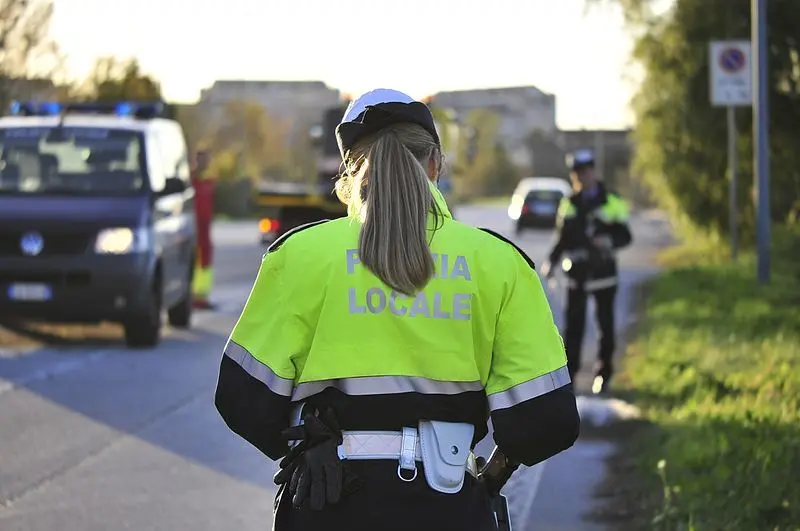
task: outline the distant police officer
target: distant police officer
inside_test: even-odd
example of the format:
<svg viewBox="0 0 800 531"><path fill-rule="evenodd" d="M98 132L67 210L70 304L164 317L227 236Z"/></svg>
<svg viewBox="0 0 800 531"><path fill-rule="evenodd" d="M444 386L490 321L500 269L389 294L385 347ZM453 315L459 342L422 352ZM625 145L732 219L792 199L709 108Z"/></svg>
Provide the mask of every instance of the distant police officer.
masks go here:
<svg viewBox="0 0 800 531"><path fill-rule="evenodd" d="M565 343L570 375L573 381L581 366L581 350L585 329L587 298L591 293L596 301L597 322L600 330L598 357L592 389L595 394L607 391L613 372L613 355L615 346L614 305L617 288L617 272L616 251L629 245L633 240L628 225L629 210L625 201L607 189L597 178L594 170L595 160L591 150L580 150L566 157L575 193L570 197L564 198L559 207L557 222L557 239L544 268L548 277L554 273L554 265L560 262L569 279L566 315Z"/></svg>
<svg viewBox="0 0 800 531"><path fill-rule="evenodd" d="M486 435L489 413L493 421L495 442L505 457L502 466L534 465L571 446L578 436L579 420L562 343L532 261L501 236L453 221L435 182L441 169L441 146L429 108L402 93L380 88L352 101L336 131L346 169L337 183L337 194L348 206L349 218L310 224L291 231L274 243L265 254L253 290L224 350L216 394L216 407L230 428L272 459L282 459L275 480L280 486L275 504L275 530L488 531L496 528L488 497L500 488L487 474L479 474L471 448Z"/></svg>

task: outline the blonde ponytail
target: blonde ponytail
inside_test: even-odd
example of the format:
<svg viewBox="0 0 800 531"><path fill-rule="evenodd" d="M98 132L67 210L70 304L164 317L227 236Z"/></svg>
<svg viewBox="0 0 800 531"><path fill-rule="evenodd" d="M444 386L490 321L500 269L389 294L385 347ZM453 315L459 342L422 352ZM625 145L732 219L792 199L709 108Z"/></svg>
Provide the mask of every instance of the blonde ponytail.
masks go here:
<svg viewBox="0 0 800 531"><path fill-rule="evenodd" d="M430 159L440 157L439 148L429 133L415 124L398 124L385 129L356 145L348 154L346 162L347 171L337 184L337 193L342 201L349 205L350 211L359 213L363 220L359 240L359 261L396 292L411 295L425 287L434 274L434 263L428 243L428 217L435 208L428 175L424 166Z"/></svg>

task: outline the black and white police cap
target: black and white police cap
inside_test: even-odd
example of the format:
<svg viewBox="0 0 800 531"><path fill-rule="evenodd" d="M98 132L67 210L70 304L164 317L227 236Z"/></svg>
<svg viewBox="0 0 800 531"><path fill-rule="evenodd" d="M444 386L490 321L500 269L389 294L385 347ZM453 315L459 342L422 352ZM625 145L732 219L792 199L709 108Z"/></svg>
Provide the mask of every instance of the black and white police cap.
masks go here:
<svg viewBox="0 0 800 531"><path fill-rule="evenodd" d="M567 167L571 170L575 170L582 167L593 166L595 162L594 155L592 151L588 149L579 149L567 155L566 160Z"/></svg>
<svg viewBox="0 0 800 531"><path fill-rule="evenodd" d="M415 123L431 134L438 145L440 141L431 111L425 103L417 101L406 94L392 89L376 89L365 93L352 101L347 108L340 123L336 128L337 143L342 157L360 140L379 131L384 128L397 123Z"/></svg>

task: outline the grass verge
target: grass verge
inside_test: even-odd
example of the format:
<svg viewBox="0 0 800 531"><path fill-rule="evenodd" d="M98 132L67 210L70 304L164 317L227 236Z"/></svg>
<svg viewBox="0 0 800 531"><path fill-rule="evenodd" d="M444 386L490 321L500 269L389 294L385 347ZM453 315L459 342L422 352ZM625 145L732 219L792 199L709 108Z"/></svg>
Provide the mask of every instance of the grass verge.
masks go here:
<svg viewBox="0 0 800 531"><path fill-rule="evenodd" d="M756 285L754 257L743 255L737 264L726 263L724 248L700 242L672 249L662 256L668 270L649 284L645 317L624 361L615 389L642 409L643 421L624 426L611 437L620 443L620 453L611 460L611 474L603 490L614 498L605 520L620 517L615 529L784 531L800 529L800 309L800 266L796 259L800 245L796 236L777 235L773 253L773 277L770 286Z"/></svg>

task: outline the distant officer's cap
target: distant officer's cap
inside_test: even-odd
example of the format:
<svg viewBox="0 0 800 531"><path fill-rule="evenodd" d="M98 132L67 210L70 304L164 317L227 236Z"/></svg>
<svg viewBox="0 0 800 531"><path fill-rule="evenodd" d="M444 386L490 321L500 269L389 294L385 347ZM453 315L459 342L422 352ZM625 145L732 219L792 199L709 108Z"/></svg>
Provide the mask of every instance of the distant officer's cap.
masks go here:
<svg viewBox="0 0 800 531"><path fill-rule="evenodd" d="M430 133L438 145L440 141L431 111L425 103L420 102L401 92L390 89L375 89L361 95L350 103L340 123L336 128L337 143L342 157L360 140L381 130L391 125L399 123L415 123Z"/></svg>
<svg viewBox="0 0 800 531"><path fill-rule="evenodd" d="M583 168L594 167L595 159L592 151L587 149L581 149L567 155L566 160L567 167L572 171L576 171Z"/></svg>

